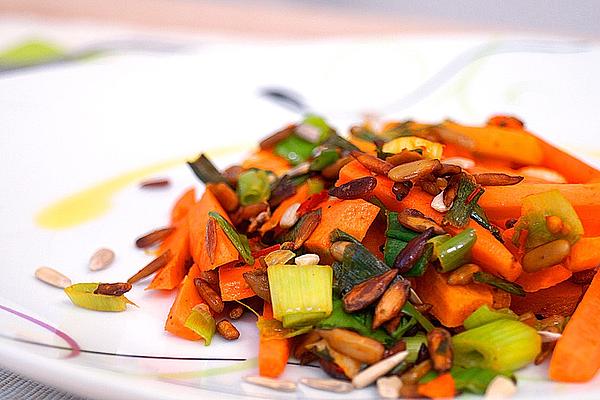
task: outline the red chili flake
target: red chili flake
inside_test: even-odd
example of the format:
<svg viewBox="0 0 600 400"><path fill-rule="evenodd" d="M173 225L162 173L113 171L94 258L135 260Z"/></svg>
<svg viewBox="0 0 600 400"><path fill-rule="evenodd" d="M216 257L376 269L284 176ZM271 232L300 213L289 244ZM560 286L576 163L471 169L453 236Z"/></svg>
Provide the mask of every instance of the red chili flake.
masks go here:
<svg viewBox="0 0 600 400"><path fill-rule="evenodd" d="M471 203L476 196L482 191L482 188L479 186L477 186L467 197L465 201L465 204L467 204Z"/></svg>
<svg viewBox="0 0 600 400"><path fill-rule="evenodd" d="M251 253L254 258L259 258L265 256L270 253L274 251L279 250L281 246L280 244L276 244L274 245Z"/></svg>
<svg viewBox="0 0 600 400"><path fill-rule="evenodd" d="M298 217L300 217L311 211L323 202L330 196L327 190L322 190L320 193L314 194L310 196L301 204L296 213Z"/></svg>

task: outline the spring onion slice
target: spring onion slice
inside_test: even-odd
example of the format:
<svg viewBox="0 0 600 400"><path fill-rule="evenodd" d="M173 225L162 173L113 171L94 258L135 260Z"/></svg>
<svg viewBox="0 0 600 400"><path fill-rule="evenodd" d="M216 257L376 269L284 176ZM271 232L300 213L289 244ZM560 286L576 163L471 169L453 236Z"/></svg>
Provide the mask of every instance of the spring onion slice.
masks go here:
<svg viewBox="0 0 600 400"><path fill-rule="evenodd" d="M309 169L311 171L322 171L323 169L337 161L339 159L339 155L335 149L325 149L316 157L311 161Z"/></svg>
<svg viewBox="0 0 600 400"><path fill-rule="evenodd" d="M251 253L248 242L247 237L238 233L232 225L224 218L218 213L214 211L210 211L209 216L215 220L223 230L247 265L254 265L254 259Z"/></svg>
<svg viewBox="0 0 600 400"><path fill-rule="evenodd" d="M118 312L125 311L127 304L136 305L123 295L117 296L94 294L94 292L98 287L99 283L78 283L63 289L73 303L77 306L95 311Z"/></svg>
<svg viewBox="0 0 600 400"><path fill-rule="evenodd" d="M187 163L188 164L196 176L204 183L214 183L223 182L227 183L227 180L225 178L214 165L206 156L205 154L200 154L196 160Z"/></svg>
<svg viewBox="0 0 600 400"><path fill-rule="evenodd" d="M255 169L242 172L239 176L238 181L237 191L240 202L243 206L254 204L268 200L271 194L269 178L269 174L267 171Z"/></svg>
<svg viewBox="0 0 600 400"><path fill-rule="evenodd" d="M473 209L471 214L471 218L475 221L481 226L490 232L496 239L502 243L504 243L504 239L502 238L502 234L498 228L492 224L490 222L483 208L477 204Z"/></svg>
<svg viewBox="0 0 600 400"><path fill-rule="evenodd" d="M193 308L190 314L184 324L185 327L193 331L204 339L205 346L209 346L216 331L216 323L208 308L205 304L199 304Z"/></svg>
<svg viewBox="0 0 600 400"><path fill-rule="evenodd" d="M496 371L489 369L475 367L469 368L453 367L450 371L455 383L456 390L462 392L468 392L481 395L485 394L485 392L488 386L495 377L502 374ZM507 377L514 379L513 375L507 374Z"/></svg>
<svg viewBox="0 0 600 400"><path fill-rule="evenodd" d="M428 332L434 329L433 324L416 309L410 302L406 302L406 303L402 309L403 313L412 317Z"/></svg>
<svg viewBox="0 0 600 400"><path fill-rule="evenodd" d="M275 145L274 152L277 155L281 156L293 165L297 165L308 160L311 157L313 149L315 148L315 144L301 138L294 134L293 134Z"/></svg>
<svg viewBox="0 0 600 400"><path fill-rule="evenodd" d="M405 337L402 339L406 344L406 349L409 353L405 361L411 362L415 362L418 356L419 351L422 345L427 344L427 340L426 336L422 333L418 333L417 335L409 337Z"/></svg>
<svg viewBox="0 0 600 400"><path fill-rule="evenodd" d="M385 234L387 238L392 238L406 242L408 242L420 234L411 230L401 225L398 219L398 212L388 212L387 222L388 222Z"/></svg>
<svg viewBox="0 0 600 400"><path fill-rule="evenodd" d="M308 332L314 328L311 326L307 326L296 329L290 328L284 328L281 322L277 320L273 319L266 319L259 317L257 325L261 339L267 339L265 340L276 339L284 339L294 337Z"/></svg>
<svg viewBox="0 0 600 400"><path fill-rule="evenodd" d="M507 292L521 297L526 295L526 293L522 287L516 283L510 282L485 272L476 272L473 277L474 281L490 285L499 289L503 290Z"/></svg>
<svg viewBox="0 0 600 400"><path fill-rule="evenodd" d="M458 228L462 228L468 224L471 215L476 206L479 199L484 192L484 190L463 173L460 178L456 197L449 211L445 215L442 223L451 225Z"/></svg>
<svg viewBox="0 0 600 400"><path fill-rule="evenodd" d="M501 372L512 372L533 362L541 350L541 338L535 329L521 322L507 319L500 319L463 332L452 338L455 365L468 368L472 367L487 368Z"/></svg>
<svg viewBox="0 0 600 400"><path fill-rule="evenodd" d="M469 261L470 257L470 251L474 244L477 238L474 228L467 228L455 236L441 242L437 241L434 241L434 248L433 255L439 260L440 270L442 272L449 272L463 265Z"/></svg>
<svg viewBox="0 0 600 400"><path fill-rule="evenodd" d="M267 270L274 318L282 322L284 328L301 327L311 325L329 316L332 311L332 289L333 273L330 266L312 265L307 266L285 265L272 265Z"/></svg>
<svg viewBox="0 0 600 400"><path fill-rule="evenodd" d="M500 319L504 319L517 320L518 316L513 312L510 309L506 308L496 310L490 309L489 305L482 305L468 317L464 321L463 326L464 324L465 329L472 329L490 322Z"/></svg>

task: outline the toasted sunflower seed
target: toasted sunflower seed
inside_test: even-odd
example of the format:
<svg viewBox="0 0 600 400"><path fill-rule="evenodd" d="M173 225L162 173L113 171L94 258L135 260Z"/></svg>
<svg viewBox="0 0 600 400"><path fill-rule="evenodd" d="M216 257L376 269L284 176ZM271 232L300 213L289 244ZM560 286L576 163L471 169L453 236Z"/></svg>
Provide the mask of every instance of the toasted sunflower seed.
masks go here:
<svg viewBox="0 0 600 400"><path fill-rule="evenodd" d="M72 283L70 279L61 273L51 268L47 267L39 267L35 272L35 277L41 281L50 285L60 288L65 288L72 285Z"/></svg>
<svg viewBox="0 0 600 400"><path fill-rule="evenodd" d="M302 266L311 265L318 265L318 264L320 260L319 256L316 254L304 254L304 255L296 257L294 261L296 265Z"/></svg>
<svg viewBox="0 0 600 400"><path fill-rule="evenodd" d="M516 386L512 380L502 375L498 375L490 382L486 390L485 395L485 400L496 400L509 398L516 394L517 389Z"/></svg>
<svg viewBox="0 0 600 400"><path fill-rule="evenodd" d="M256 385L261 386L275 390L287 392L292 392L296 391L297 386L295 382L259 376L247 376L243 379L248 383Z"/></svg>
<svg viewBox="0 0 600 400"><path fill-rule="evenodd" d="M292 204L287 208L282 216L279 224L282 229L286 229L291 227L296 224L299 218L297 212L301 204L301 203L297 202Z"/></svg>
<svg viewBox="0 0 600 400"><path fill-rule="evenodd" d="M386 399L398 399L400 394L400 390L403 385L402 380L397 376L392 376L388 377L382 377L377 380L377 390L380 397Z"/></svg>
<svg viewBox="0 0 600 400"><path fill-rule="evenodd" d="M89 269L93 271L101 270L107 268L113 261L115 257L115 253L111 250L107 248L99 248L91 257L89 263Z"/></svg>
<svg viewBox="0 0 600 400"><path fill-rule="evenodd" d="M392 356L382 360L363 370L352 379L352 383L355 388L363 388L369 385L388 372L404 360L408 355L408 351L404 351L395 354Z"/></svg>
<svg viewBox="0 0 600 400"><path fill-rule="evenodd" d="M337 393L346 393L351 392L354 388L350 383L335 379L304 378L300 378L299 382L314 389L332 392Z"/></svg>

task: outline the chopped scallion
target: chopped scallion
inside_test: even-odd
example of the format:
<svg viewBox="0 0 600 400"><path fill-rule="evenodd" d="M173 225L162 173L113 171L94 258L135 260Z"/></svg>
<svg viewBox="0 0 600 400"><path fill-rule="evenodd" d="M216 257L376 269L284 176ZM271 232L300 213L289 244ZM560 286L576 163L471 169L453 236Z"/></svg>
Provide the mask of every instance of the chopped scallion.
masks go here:
<svg viewBox="0 0 600 400"><path fill-rule="evenodd" d="M117 312L125 311L127 304L136 305L123 295L117 296L98 294L94 294L100 283L78 283L63 289L73 303L74 304L80 307L96 311Z"/></svg>
<svg viewBox="0 0 600 400"><path fill-rule="evenodd" d="M271 193L269 179L269 173L263 170L253 169L242 172L239 176L237 188L238 195L241 205L245 206L265 201L269 199Z"/></svg>
<svg viewBox="0 0 600 400"><path fill-rule="evenodd" d="M205 304L200 304L192 309L192 311L186 320L184 326L193 331L204 339L205 346L209 346L216 330L216 323L209 310Z"/></svg>
<svg viewBox="0 0 600 400"><path fill-rule="evenodd" d="M470 251L477 238L474 228L467 228L455 236L447 239L448 240L435 240L445 236L439 236L430 240L434 245L433 254L439 261L441 272L449 272L467 263L470 259Z"/></svg>
<svg viewBox="0 0 600 400"><path fill-rule="evenodd" d="M465 329L472 329L490 322L500 319L504 319L517 320L518 316L513 312L507 308L496 310L490 309L488 305L482 305L468 317L464 321L463 326L464 324Z"/></svg>
<svg viewBox="0 0 600 400"><path fill-rule="evenodd" d="M216 221L238 251L240 255L246 263L248 265L254 265L254 259L252 256L249 246L248 240L246 236L238 233L232 225L224 218L218 213L214 211L210 211L208 216L212 218Z"/></svg>

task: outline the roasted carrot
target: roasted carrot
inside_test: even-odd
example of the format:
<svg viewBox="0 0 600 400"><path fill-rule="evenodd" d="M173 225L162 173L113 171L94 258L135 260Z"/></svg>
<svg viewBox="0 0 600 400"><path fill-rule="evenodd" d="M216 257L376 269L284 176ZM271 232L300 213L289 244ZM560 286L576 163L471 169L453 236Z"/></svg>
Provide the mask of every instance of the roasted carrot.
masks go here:
<svg viewBox="0 0 600 400"><path fill-rule="evenodd" d="M290 355L290 339L265 339L261 337L259 341L258 363L259 367L259 374L266 377L277 378L283 373ZM263 318L268 320L273 319L273 314L271 304L264 302Z"/></svg>
<svg viewBox="0 0 600 400"><path fill-rule="evenodd" d="M246 169L256 168L270 171L277 175L281 175L287 172L290 168L290 164L283 158L275 154L269 150L259 150L259 151L251 155L243 162L242 167Z"/></svg>
<svg viewBox="0 0 600 400"><path fill-rule="evenodd" d="M493 303L493 298L492 289L485 285L473 283L466 285L448 285L447 280L447 275L439 273L431 266L422 277L416 279L417 283L416 291L424 302L432 305L431 313L446 327L457 327L462 325L464 320L473 312L482 305L486 304L491 307Z"/></svg>
<svg viewBox="0 0 600 400"><path fill-rule="evenodd" d="M173 225L185 217L196 201L195 198L195 188L191 188L186 190L176 202L171 212L171 224Z"/></svg>
<svg viewBox="0 0 600 400"><path fill-rule="evenodd" d="M477 264L487 271L500 276L510 281L516 280L522 272L522 268L510 251L492 235L489 231L482 227L474 221L470 221L468 227L475 229L477 237L476 241L471 250L473 262ZM461 230L448 226L446 229L452 234L456 234Z"/></svg>
<svg viewBox="0 0 600 400"><path fill-rule="evenodd" d="M423 396L433 399L448 399L454 397L456 392L454 380L450 373L446 373L438 376L432 380L428 382L423 384L419 384L418 389L418 393Z"/></svg>
<svg viewBox="0 0 600 400"><path fill-rule="evenodd" d="M229 217L211 191L206 190L200 200L191 208L188 218L190 237L190 243L191 253L195 263L201 270L209 270L239 259L239 253L224 232L218 225L216 228L216 248L212 262L208 254L206 243L206 230L210 211L216 211L222 216L230 222Z"/></svg>
<svg viewBox="0 0 600 400"><path fill-rule="evenodd" d="M527 312L532 312L545 318L554 315L568 316L573 313L583 293L583 287L572 283L568 281L564 281L554 286L531 293L527 293L526 296L512 296L511 305L511 309L518 314L523 314Z"/></svg>
<svg viewBox="0 0 600 400"><path fill-rule="evenodd" d="M278 226L281 219L286 210L294 203L302 203L309 195L309 189L307 184L303 184L297 188L297 192L292 196L284 200L280 204L275 210L269 220L259 228L259 232L264 235L266 232L271 230Z"/></svg>
<svg viewBox="0 0 600 400"><path fill-rule="evenodd" d="M246 265L242 266L237 265L237 262L221 266L218 270L219 274L219 284L223 301L239 300L250 297L255 296L254 292L248 285L242 274L248 272L260 267L260 264L257 258L254 265L250 266Z"/></svg>
<svg viewBox="0 0 600 400"><path fill-rule="evenodd" d="M361 139L354 136L350 136L349 141L356 146L363 152L368 153L375 153L376 151L376 147L374 143L372 142Z"/></svg>
<svg viewBox="0 0 600 400"><path fill-rule="evenodd" d="M364 237L362 241L363 245L376 256L380 259L383 260L384 257L382 249L383 245L386 240L385 234L386 228L386 223L377 218L370 227Z"/></svg>
<svg viewBox="0 0 600 400"><path fill-rule="evenodd" d="M324 262L328 262L332 260L329 250L331 245L330 236L331 232L337 228L353 236L358 240L362 240L380 211L379 207L360 199L343 201L336 199L332 199L325 202L321 205L322 214L321 221L315 230L305 243L305 247L311 252L318 254Z"/></svg>
<svg viewBox="0 0 600 400"><path fill-rule="evenodd" d="M565 177L569 183L579 183L598 182L600 178L600 171L592 167L567 153L548 143L540 138L536 137L543 153L543 160L542 164L546 167L555 170Z"/></svg>
<svg viewBox="0 0 600 400"><path fill-rule="evenodd" d="M600 275L596 275L570 320L567 324L562 336L557 343L550 364L549 375L552 380L564 382L586 382L593 378L600 367L600 323Z"/></svg>
<svg viewBox="0 0 600 400"><path fill-rule="evenodd" d="M513 186L504 186L486 187L485 193L481 197L478 203L482 206L491 220L501 225L507 218L520 218L522 199L529 195L555 190L559 190L573 206L583 224L585 235L590 236L600 235L600 183L590 184L531 184L521 183Z"/></svg>
<svg viewBox="0 0 600 400"><path fill-rule="evenodd" d="M161 244L159 252L161 254L170 249L173 256L167 265L160 269L150 284L146 289L161 290L171 290L177 287L181 282L185 276L187 271L187 262L190 257L189 244L189 231L188 224L184 217L177 225L174 232Z"/></svg>
<svg viewBox="0 0 600 400"><path fill-rule="evenodd" d="M600 265L600 237L582 237L571 248L571 252L568 258L565 266L572 271L576 272L588 269L594 268Z"/></svg>
<svg viewBox="0 0 600 400"><path fill-rule="evenodd" d="M200 269L194 264L184 279L179 291L171 308L165 326L165 330L177 336L190 340L198 340L202 338L191 330L185 327L184 324L191 312L193 307L204 302L198 293L194 283L194 279L200 276Z"/></svg>
<svg viewBox="0 0 600 400"><path fill-rule="evenodd" d="M557 265L538 271L530 273L523 272L516 281L516 283L523 287L526 292L534 292L554 286L568 279L572 276L572 272L562 265L558 264Z"/></svg>
<svg viewBox="0 0 600 400"><path fill-rule="evenodd" d="M540 165L543 161L544 156L542 148L538 140L527 132L518 130L493 126L477 127L465 126L449 121L445 121L441 126L464 137L471 142L470 149L476 154L487 157L513 161L520 164L529 165Z"/></svg>

